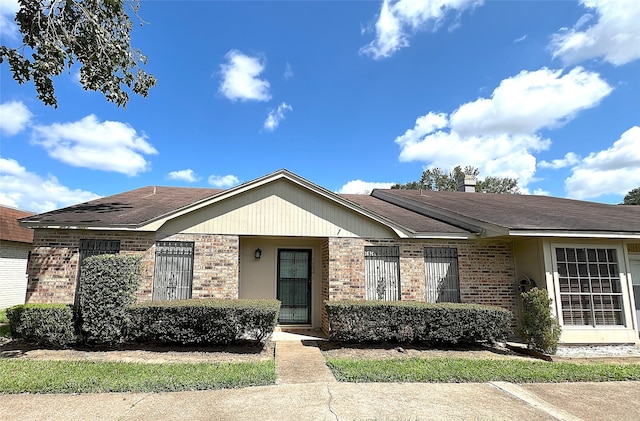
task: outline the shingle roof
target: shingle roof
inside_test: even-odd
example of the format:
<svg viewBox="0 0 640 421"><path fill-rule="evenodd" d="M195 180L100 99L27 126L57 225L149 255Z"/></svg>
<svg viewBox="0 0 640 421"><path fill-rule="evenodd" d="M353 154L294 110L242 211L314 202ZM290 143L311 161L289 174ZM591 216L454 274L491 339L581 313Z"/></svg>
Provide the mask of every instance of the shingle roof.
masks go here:
<svg viewBox="0 0 640 421"><path fill-rule="evenodd" d="M451 192L440 192L409 190L375 189L372 195L379 198L390 197L402 198L427 209L438 209L456 215L514 230L598 231L609 232L640 232L640 206L611 205L545 196Z"/></svg>
<svg viewBox="0 0 640 421"><path fill-rule="evenodd" d="M399 225L419 233L462 233L467 234L469 231L454 226L416 213L402 208L369 195L355 194L341 194L340 196L362 207L386 218L394 222Z"/></svg>
<svg viewBox="0 0 640 421"><path fill-rule="evenodd" d="M224 190L219 189L203 188L161 187L149 186L102 198L22 219L22 221L42 224L61 225L68 224L73 225L77 224L91 226L136 226L155 219L159 217L218 194Z"/></svg>
<svg viewBox="0 0 640 421"><path fill-rule="evenodd" d="M33 215L33 213L11 208L0 206L0 240L12 241L26 243L33 243L33 230L20 227L18 224L18 219Z"/></svg>

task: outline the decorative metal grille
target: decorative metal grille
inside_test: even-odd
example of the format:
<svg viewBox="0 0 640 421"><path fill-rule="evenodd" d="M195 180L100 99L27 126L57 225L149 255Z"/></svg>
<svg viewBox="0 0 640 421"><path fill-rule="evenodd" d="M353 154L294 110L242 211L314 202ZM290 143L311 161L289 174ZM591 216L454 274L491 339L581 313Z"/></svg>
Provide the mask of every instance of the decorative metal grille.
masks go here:
<svg viewBox="0 0 640 421"><path fill-rule="evenodd" d="M569 325L623 325L623 300L621 288L620 275L616 249L592 248L556 248L555 252L561 305L564 324Z"/></svg>
<svg viewBox="0 0 640 421"><path fill-rule="evenodd" d="M157 242L156 247L153 292L152 300L164 300L187 299L191 298L192 292L193 265L194 255L194 243L190 242L167 241L165 242Z"/></svg>
<svg viewBox="0 0 640 421"><path fill-rule="evenodd" d="M311 296L310 292L311 276L311 250L287 250L283 249L278 251L278 284L277 297L281 302L281 307L279 315L279 324L306 324L310 323L311 307Z"/></svg>
<svg viewBox="0 0 640 421"><path fill-rule="evenodd" d="M365 246L365 298L368 300L383 300L392 301L400 299L400 282L399 259L399 248L394 246Z"/></svg>
<svg viewBox="0 0 640 421"><path fill-rule="evenodd" d="M426 286L426 301L431 303L442 302L460 302L459 277L457 255L457 249L453 248L425 248L424 252L425 260Z"/></svg>

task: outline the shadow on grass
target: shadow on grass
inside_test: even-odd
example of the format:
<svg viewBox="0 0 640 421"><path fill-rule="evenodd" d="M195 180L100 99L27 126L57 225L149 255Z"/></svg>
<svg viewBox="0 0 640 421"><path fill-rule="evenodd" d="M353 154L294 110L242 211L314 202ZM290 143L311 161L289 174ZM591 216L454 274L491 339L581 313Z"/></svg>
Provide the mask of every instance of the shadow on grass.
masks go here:
<svg viewBox="0 0 640 421"><path fill-rule="evenodd" d="M170 344L148 343L128 343L113 345L95 345L91 346L82 344L77 344L69 346L63 349L87 353L100 353L112 351L142 351L156 353L221 353L241 355L259 355L270 345L254 341L240 341L235 343L227 345L192 345ZM54 351L62 349L52 346L38 345L19 340L13 340L6 337L0 339L0 358L19 358L26 355L29 351L44 350L50 350Z"/></svg>

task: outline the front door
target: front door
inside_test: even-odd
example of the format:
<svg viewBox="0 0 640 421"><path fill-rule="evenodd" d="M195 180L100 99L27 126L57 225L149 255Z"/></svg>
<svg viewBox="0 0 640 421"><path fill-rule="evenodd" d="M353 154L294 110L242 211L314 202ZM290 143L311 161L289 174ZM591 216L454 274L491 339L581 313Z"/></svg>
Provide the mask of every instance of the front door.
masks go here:
<svg viewBox="0 0 640 421"><path fill-rule="evenodd" d="M281 301L280 315L278 320L280 324L310 324L311 308L311 250L287 249L278 249L278 260L277 299Z"/></svg>

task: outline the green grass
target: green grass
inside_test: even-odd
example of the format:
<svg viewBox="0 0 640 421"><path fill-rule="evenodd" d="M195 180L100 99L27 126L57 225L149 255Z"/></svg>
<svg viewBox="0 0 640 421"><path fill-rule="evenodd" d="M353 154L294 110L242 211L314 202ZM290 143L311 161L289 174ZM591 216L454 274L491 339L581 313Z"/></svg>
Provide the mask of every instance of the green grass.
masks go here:
<svg viewBox="0 0 640 421"><path fill-rule="evenodd" d="M10 335L10 329L8 324L8 320L6 314L6 310L0 310L0 337L9 337Z"/></svg>
<svg viewBox="0 0 640 421"><path fill-rule="evenodd" d="M6 310L0 310L0 323L8 323L8 320L6 314Z"/></svg>
<svg viewBox="0 0 640 421"><path fill-rule="evenodd" d="M567 382L640 380L640 364L616 364L598 363L582 364L555 362L512 360L460 359L445 358L429 359L411 358L409 359L372 360L328 359L328 364L338 381L351 382L474 382L505 381L519 383L546 382Z"/></svg>
<svg viewBox="0 0 640 421"><path fill-rule="evenodd" d="M111 362L65 361L48 361L5 359L0 359L0 393L89 393L112 392L150 392L196 390L231 388L275 384L275 365L273 361L254 363L241 363L155 364Z"/></svg>

